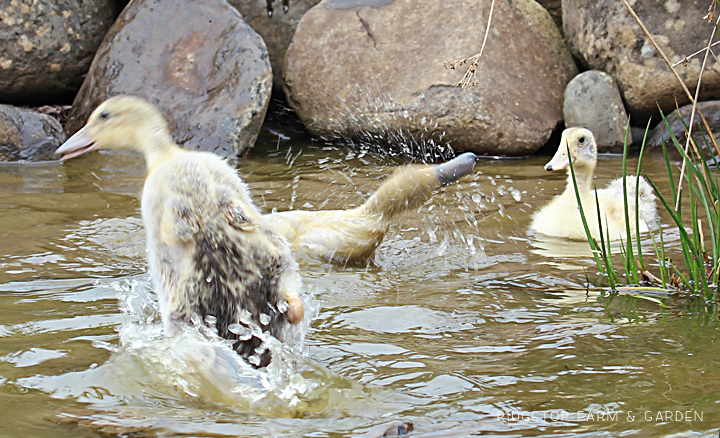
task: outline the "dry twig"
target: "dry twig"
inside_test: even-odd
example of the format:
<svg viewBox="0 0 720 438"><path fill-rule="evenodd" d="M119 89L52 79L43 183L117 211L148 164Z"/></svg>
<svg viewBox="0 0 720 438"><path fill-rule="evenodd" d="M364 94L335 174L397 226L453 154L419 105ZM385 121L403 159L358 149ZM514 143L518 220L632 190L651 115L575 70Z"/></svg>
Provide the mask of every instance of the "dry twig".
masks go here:
<svg viewBox="0 0 720 438"><path fill-rule="evenodd" d="M466 88L470 85L474 86L478 84L476 73L479 59L481 58L485 47L489 32L495 3L495 0L491 0L490 10L483 40L481 47L480 52L471 57L453 61L444 61L444 68L454 69L458 66L462 66L468 62L471 62L466 72L462 79L456 85L462 88Z"/></svg>
<svg viewBox="0 0 720 438"><path fill-rule="evenodd" d="M698 147L692 136L692 132L694 124L695 115L697 108L697 101L702 82L702 78L710 51L715 33L715 28L713 27L699 75L692 107L691 114L684 151L687 158L690 144L692 144L697 157L702 157ZM686 168L686 160L683 159L680 176L678 184L678 191L675 206L675 210L677 211L679 207L683 179ZM705 167L703 166L703 173L705 173ZM680 115L679 110L677 115Z"/></svg>
<svg viewBox="0 0 720 438"><path fill-rule="evenodd" d="M681 60L674 63L673 67L679 66L677 65L683 64L686 66L689 61L694 57L706 51L707 49L708 48L704 48L697 51L690 55L686 56L682 59ZM720 44L720 40L716 42L712 43L711 48L715 46ZM711 54L715 55L711 52Z"/></svg>

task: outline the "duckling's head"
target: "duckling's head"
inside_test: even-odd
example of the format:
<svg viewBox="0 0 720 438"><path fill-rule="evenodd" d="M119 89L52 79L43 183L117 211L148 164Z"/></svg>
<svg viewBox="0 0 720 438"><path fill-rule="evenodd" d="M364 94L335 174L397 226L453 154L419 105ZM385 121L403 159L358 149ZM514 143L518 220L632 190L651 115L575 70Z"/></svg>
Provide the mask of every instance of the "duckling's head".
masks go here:
<svg viewBox="0 0 720 438"><path fill-rule="evenodd" d="M545 169L549 171L554 171L568 168L572 159L573 168L587 168L594 169L597 159L597 149L594 137L590 130L583 128L574 127L565 129L562 134L559 148L553 158L545 165Z"/></svg>
<svg viewBox="0 0 720 438"><path fill-rule="evenodd" d="M165 121L159 110L141 98L130 96L118 96L106 100L92 112L85 126L64 143L55 153L61 156L62 161L99 149L135 149L147 155L152 148L157 149L173 143Z"/></svg>

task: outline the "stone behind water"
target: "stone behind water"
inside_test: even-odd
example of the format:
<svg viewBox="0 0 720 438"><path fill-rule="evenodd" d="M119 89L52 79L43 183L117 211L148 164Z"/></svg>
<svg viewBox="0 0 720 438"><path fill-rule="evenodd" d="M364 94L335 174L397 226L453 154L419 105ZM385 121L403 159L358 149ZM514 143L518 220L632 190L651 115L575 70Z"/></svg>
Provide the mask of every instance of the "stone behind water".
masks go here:
<svg viewBox="0 0 720 438"><path fill-rule="evenodd" d="M65 135L59 122L54 118L44 114L7 105L0 105L0 161L45 161L54 159L53 153L65 140Z"/></svg>
<svg viewBox="0 0 720 438"><path fill-rule="evenodd" d="M66 127L66 133L72 134L81 128L92 110L109 97L121 94L129 94L144 98L160 107L168 120L174 140L186 149L212 151L224 157L235 158L252 147L257 137L268 106L272 84L272 74L264 41L243 21L239 13L224 0L198 0L190 2L159 2L148 0L138 0L129 4L109 31L97 53L93 64L74 102ZM177 23L159 27L158 23Z"/></svg>
<svg viewBox="0 0 720 438"><path fill-rule="evenodd" d="M692 110L692 105L687 105L679 109L682 119L680 117L677 110L665 115L670 130L664 121L660 121L649 133L646 142L646 148L650 151L651 155L660 159L665 159L662 147L664 141L669 156L673 161L682 162L682 155L677 149L671 137L671 131L682 147L685 147L687 137L685 127L690 125L690 118ZM693 135L698 145L704 152L709 164L714 164L710 154L717 156L716 152L698 112L696 112L692 129ZM703 114L713 134L717 139L720 135L720 101L699 102L697 107ZM642 142L642 136L635 141ZM708 152L708 145L711 147Z"/></svg>
<svg viewBox="0 0 720 438"><path fill-rule="evenodd" d="M580 73L572 79L565 89L563 112L565 119L565 125L569 127L573 126L584 127L593 132L595 136L598 152L611 152L622 153L626 135L626 129L628 118L617 85L609 74L595 70ZM632 144L632 137L628 140Z"/></svg>
<svg viewBox="0 0 720 438"><path fill-rule="evenodd" d="M674 76L622 2L615 0L562 0L564 33L571 51L586 68L604 71L612 75L620 89L634 125L643 127L651 116L655 123L659 121L658 105L666 115L676 108L676 104L685 105L689 100ZM672 63L678 61L707 45L707 40L713 30L712 24L702 18L708 13L708 2L701 0L685 0L661 2L630 2ZM718 61L710 55L702 79L703 85L699 100L720 99L720 76L717 72ZM700 54L686 64L675 67L690 90L696 88L703 58Z"/></svg>
<svg viewBox="0 0 720 438"><path fill-rule="evenodd" d="M274 13L268 18L268 8L269 2L265 0L228 0L241 14L246 22L260 35L266 44L273 73L273 84L278 94L282 94L285 54L301 18L311 8L321 0L293 0L291 7L285 12L284 7L279 5L280 1L276 1Z"/></svg>
<svg viewBox="0 0 720 438"><path fill-rule="evenodd" d="M401 131L417 138L444 138L455 149L495 155L520 155L532 153L546 143L551 133L562 120L563 90L577 70L558 30L546 10L532 0L496 3L490 36L478 69L478 85L462 89L455 86L462 77L467 66L458 66L456 70L443 68L443 62L472 55L478 52L490 5L454 0L438 0L419 2L411 0L378 1L362 0L352 1L324 0L307 12L300 22L286 55L284 76L288 101L311 132L318 136L348 138L377 135L376 142L383 144L385 133Z"/></svg>
<svg viewBox="0 0 720 438"><path fill-rule="evenodd" d="M112 0L56 0L50 1L6 0L0 3L0 91L0 102L16 104L49 104L71 99L79 87L97 49L119 12L119 2Z"/></svg>

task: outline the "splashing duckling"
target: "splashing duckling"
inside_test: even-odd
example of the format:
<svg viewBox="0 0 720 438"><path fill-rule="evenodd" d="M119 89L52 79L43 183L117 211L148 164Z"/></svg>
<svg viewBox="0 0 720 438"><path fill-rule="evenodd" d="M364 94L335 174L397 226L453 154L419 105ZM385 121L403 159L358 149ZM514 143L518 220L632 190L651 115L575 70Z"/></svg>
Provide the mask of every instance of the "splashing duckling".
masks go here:
<svg viewBox="0 0 720 438"><path fill-rule="evenodd" d="M597 204L593 183L594 170L597 162L597 149L593 133L587 129L575 127L563 131L559 147L553 158L546 164L545 169L551 171L567 169L568 179L565 191L533 215L531 229L544 235L579 240L587 239L579 212L570 167L571 159L582 205L591 235L596 239L600 238L598 216L602 219L604 238L611 240L626 239L625 206L623 191L623 178L619 178L611 182L606 188L597 190ZM636 211L635 207L636 187L639 187L638 206L640 232L645 232L656 226L657 216L655 196L651 187L644 178L627 175L626 180L628 199L628 211L631 234L636 232ZM599 215L597 209L598 203L600 211Z"/></svg>
<svg viewBox="0 0 720 438"><path fill-rule="evenodd" d="M477 158L472 152L467 152L445 163L434 166L410 166L398 168L362 206L347 210L307 211L289 211L264 215L263 219L269 227L285 237L289 242L293 251L304 252L311 256L341 263L354 263L361 262L371 257L384 238L393 219L403 212L420 205L428 199L437 188L452 183L473 170Z"/></svg>
<svg viewBox="0 0 720 438"><path fill-rule="evenodd" d="M235 349L254 366L267 366L271 355L263 349L261 337L250 335L249 326L255 326L281 340L285 321L295 324L302 320L304 312L298 293L300 282L296 264L284 238L267 227L250 197L247 186L224 160L212 153L182 150L171 138L166 122L159 111L149 103L136 97L121 96L108 99L91 114L86 125L63 144L56 152L64 161L97 149L132 149L144 154L147 166L147 174L142 194L141 211L147 234L148 258L151 276L159 298L160 309L166 333L171 334L184 324L194 321L213 326L221 337L235 341Z"/></svg>

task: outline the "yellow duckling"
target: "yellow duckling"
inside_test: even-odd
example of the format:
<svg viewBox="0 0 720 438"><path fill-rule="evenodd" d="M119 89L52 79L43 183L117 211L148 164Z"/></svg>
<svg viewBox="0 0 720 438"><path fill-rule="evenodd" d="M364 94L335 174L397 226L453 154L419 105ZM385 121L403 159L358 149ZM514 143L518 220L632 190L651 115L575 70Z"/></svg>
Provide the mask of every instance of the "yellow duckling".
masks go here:
<svg viewBox="0 0 720 438"><path fill-rule="evenodd" d="M86 125L63 144L57 151L63 161L97 149L132 149L143 153L147 166L147 175L142 196L142 216L146 229L150 271L159 299L160 309L166 333L171 334L178 329L178 325L198 321L215 327L221 337L235 341L235 349L254 366L266 366L270 360L269 351L257 350L263 342L258 336L250 336L247 326L249 321L280 340L285 322L296 323L302 320L304 312L298 293L300 282L296 264L284 238L268 228L251 199L246 185L226 162L212 153L182 150L171 138L165 120L156 108L139 98L122 96L108 99L91 114Z"/></svg>
<svg viewBox="0 0 720 438"><path fill-rule="evenodd" d="M351 210L305 211L288 211L262 216L265 223L288 240L294 252L304 252L311 256L341 263L359 262L371 257L383 239L393 218L404 211L418 206L428 199L438 187L449 184L472 171L477 157L469 151L439 166L409 166L397 169L391 177L361 206Z"/></svg>
<svg viewBox="0 0 720 438"><path fill-rule="evenodd" d="M625 206L623 191L623 179L619 178L613 181L604 189L597 190L597 204L593 183L593 177L597 159L597 148L593 135L587 128L567 128L563 133L558 151L544 169L551 171L567 169L568 181L564 192L534 214L530 229L545 235L580 240L587 239L578 208L576 195L569 166L571 158L582 205L591 234L597 240L600 236L599 231L597 205L599 204L605 238L611 240L626 239ZM639 186L638 205L640 232L645 232L656 225L657 215L655 196L651 187L643 177L627 176L628 209L631 233L636 233L635 198L636 186Z"/></svg>

